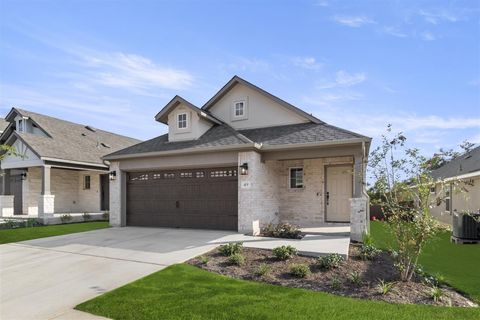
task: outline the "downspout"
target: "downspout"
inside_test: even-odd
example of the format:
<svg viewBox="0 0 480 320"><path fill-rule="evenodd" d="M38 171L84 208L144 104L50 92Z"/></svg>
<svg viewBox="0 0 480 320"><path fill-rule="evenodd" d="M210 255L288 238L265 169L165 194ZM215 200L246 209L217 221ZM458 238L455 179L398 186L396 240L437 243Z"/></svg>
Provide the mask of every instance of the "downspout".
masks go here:
<svg viewBox="0 0 480 320"><path fill-rule="evenodd" d="M366 216L367 222L366 220L367 233L370 233L370 199L366 189L366 173L367 163L366 158L367 160L365 141L363 141L362 144L362 192L363 196L367 199L366 204L365 213L366 211Z"/></svg>

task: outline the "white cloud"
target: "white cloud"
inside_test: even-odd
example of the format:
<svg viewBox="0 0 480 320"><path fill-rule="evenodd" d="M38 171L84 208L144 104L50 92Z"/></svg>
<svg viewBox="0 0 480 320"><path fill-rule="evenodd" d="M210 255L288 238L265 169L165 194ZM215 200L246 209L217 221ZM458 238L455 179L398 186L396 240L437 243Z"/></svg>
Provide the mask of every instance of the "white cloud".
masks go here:
<svg viewBox="0 0 480 320"><path fill-rule="evenodd" d="M329 89L339 87L348 87L352 86L357 85L367 80L367 77L365 73L355 73L351 74L343 70L340 70L336 72L334 81L326 82L321 83L317 88L320 89Z"/></svg>
<svg viewBox="0 0 480 320"><path fill-rule="evenodd" d="M329 4L327 0L317 0L314 4L314 6L327 7L329 6Z"/></svg>
<svg viewBox="0 0 480 320"><path fill-rule="evenodd" d="M369 24L371 24L375 23L375 21L365 16L334 16L333 19L336 22L343 25L356 28Z"/></svg>
<svg viewBox="0 0 480 320"><path fill-rule="evenodd" d="M255 58L238 57L234 57L232 62L220 65L220 68L225 70L230 73L232 72L247 71L254 72L265 71L269 69L270 67L269 63L263 60Z"/></svg>
<svg viewBox="0 0 480 320"><path fill-rule="evenodd" d="M315 70L317 70L323 67L323 63L318 62L314 57L297 57L292 59L293 64L298 67L306 69Z"/></svg>
<svg viewBox="0 0 480 320"><path fill-rule="evenodd" d="M384 33L395 37L404 38L408 36L407 34L399 30L399 28L390 26L387 26L383 28L383 31Z"/></svg>
<svg viewBox="0 0 480 320"><path fill-rule="evenodd" d="M445 9L440 9L442 10L436 10L430 11L424 10L420 10L418 14L423 17L426 22L436 25L440 23L441 22L452 22L450 23L456 22L460 19L458 17L451 12L450 12Z"/></svg>
<svg viewBox="0 0 480 320"><path fill-rule="evenodd" d="M420 34L421 39L425 40L426 41L433 41L437 39L435 35L432 33L428 31L425 31Z"/></svg>

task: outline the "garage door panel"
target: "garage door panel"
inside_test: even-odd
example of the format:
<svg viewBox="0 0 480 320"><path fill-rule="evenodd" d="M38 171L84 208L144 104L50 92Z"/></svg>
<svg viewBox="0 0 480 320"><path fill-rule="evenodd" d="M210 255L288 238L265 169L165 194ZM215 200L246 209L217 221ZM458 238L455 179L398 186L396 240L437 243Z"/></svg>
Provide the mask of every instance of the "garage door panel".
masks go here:
<svg viewBox="0 0 480 320"><path fill-rule="evenodd" d="M238 185L236 168L214 168L212 169L177 170L172 171L132 173L128 175L127 192L127 225L146 226L196 228L210 229L237 230Z"/></svg>

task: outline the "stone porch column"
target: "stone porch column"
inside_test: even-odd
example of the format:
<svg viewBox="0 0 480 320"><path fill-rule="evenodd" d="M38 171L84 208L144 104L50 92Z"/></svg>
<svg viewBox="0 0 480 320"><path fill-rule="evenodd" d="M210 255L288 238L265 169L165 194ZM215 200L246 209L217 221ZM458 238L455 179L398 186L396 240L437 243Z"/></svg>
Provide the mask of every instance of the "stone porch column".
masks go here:
<svg viewBox="0 0 480 320"><path fill-rule="evenodd" d="M14 212L14 196L10 194L10 169L5 169L7 170L2 170L0 179L2 184L1 188L0 201L0 217L9 217L13 216Z"/></svg>
<svg viewBox="0 0 480 320"><path fill-rule="evenodd" d="M369 220L368 216L369 202L368 196L366 196L365 185L366 177L365 167L363 163L363 158L361 154L354 155L354 159L353 188L354 186L353 198L350 199L351 212L350 221L351 226L350 237L352 241L362 242L363 234L368 232L368 226Z"/></svg>
<svg viewBox="0 0 480 320"><path fill-rule="evenodd" d="M53 218L54 211L55 207L54 206L54 202L55 196L51 194L51 166L45 164L42 168L41 193L38 203L38 218L40 223L44 224L48 224L49 220Z"/></svg>
<svg viewBox="0 0 480 320"><path fill-rule="evenodd" d="M126 226L126 185L127 177L126 172L120 170L119 163L114 161L110 163L110 172L115 171L116 175L114 180L109 181L110 187L109 185L110 198L109 196L110 204L110 218L109 216L110 225L116 227L121 227Z"/></svg>

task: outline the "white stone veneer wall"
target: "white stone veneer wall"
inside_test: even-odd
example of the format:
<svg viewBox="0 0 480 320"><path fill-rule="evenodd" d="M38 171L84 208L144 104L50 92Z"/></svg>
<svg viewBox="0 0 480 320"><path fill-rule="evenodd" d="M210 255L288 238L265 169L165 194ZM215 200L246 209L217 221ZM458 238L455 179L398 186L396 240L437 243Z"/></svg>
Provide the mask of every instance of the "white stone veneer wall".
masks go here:
<svg viewBox="0 0 480 320"><path fill-rule="evenodd" d="M69 213L100 212L100 179L99 172L66 170L51 168L51 194L55 195L54 206L55 213ZM23 183L23 213L31 215L38 215L39 197L41 193L41 187L42 171L41 167L32 167L28 169L27 178ZM83 177L90 174L91 180L89 190L83 190Z"/></svg>
<svg viewBox="0 0 480 320"><path fill-rule="evenodd" d="M122 226L122 185L121 176L119 168L119 162L110 162L110 171L115 171L117 176L115 180L110 180L110 190L109 188L110 195L109 199L110 203L109 205L110 211L110 225L117 227Z"/></svg>

